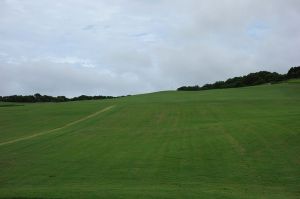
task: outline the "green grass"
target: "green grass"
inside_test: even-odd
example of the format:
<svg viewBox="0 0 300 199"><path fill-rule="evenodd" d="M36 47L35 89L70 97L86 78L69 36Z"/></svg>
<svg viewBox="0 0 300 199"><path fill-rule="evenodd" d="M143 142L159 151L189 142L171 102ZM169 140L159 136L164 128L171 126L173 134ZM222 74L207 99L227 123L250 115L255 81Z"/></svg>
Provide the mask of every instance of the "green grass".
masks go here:
<svg viewBox="0 0 300 199"><path fill-rule="evenodd" d="M116 105L111 109L82 121L46 134L0 146L0 198L126 198L169 199L173 198L242 199L293 199L300 198L300 84L290 82L281 84L232 89L214 90L198 92L159 92L111 100L62 103L27 104L23 106L5 106L6 102L0 104L0 144L6 142L64 126L112 105Z"/></svg>

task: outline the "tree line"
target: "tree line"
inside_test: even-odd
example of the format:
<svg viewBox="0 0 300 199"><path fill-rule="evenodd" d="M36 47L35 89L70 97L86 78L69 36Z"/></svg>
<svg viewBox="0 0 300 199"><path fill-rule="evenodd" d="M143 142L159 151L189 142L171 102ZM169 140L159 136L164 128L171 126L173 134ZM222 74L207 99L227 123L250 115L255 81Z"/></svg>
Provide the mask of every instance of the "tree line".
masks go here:
<svg viewBox="0 0 300 199"><path fill-rule="evenodd" d="M63 102L74 101L89 100L110 99L115 98L117 97L109 96L100 96L102 95L94 96L90 96L82 95L77 97L69 98L68 98L64 96L59 96L55 97L46 95L42 95L38 93L37 94L31 95L18 95L4 96L0 96L0 101L7 102L28 102L32 103L41 102Z"/></svg>
<svg viewBox="0 0 300 199"><path fill-rule="evenodd" d="M212 84L206 84L201 87L197 85L193 86L183 86L177 89L179 91L194 91L207 90L214 89L233 88L259 85L269 83L277 83L286 80L296 78L300 78L300 66L296 66L298 67L291 67L287 74L281 74L274 72L262 71L254 73L251 73L247 75L238 77L230 78L225 81L218 81Z"/></svg>

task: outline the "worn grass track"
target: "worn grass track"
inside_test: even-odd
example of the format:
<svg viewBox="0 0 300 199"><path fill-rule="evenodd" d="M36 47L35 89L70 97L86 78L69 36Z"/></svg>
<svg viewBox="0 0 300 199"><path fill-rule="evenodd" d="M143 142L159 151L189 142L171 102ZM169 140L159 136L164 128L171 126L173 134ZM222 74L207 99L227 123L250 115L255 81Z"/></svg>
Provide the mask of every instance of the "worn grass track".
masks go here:
<svg viewBox="0 0 300 199"><path fill-rule="evenodd" d="M59 131L74 125L78 123L82 122L93 117L94 117L99 114L109 110L115 106L110 106L103 109L91 114L79 119L75 121L69 122L71 123L64 124L64 126L49 130L37 133L24 137L19 138L12 140L0 143L0 147L4 145L12 144L17 142L34 138L40 136L55 132Z"/></svg>
<svg viewBox="0 0 300 199"><path fill-rule="evenodd" d="M115 100L92 101L52 104L26 104L22 106L0 106L0 139L1 143L64 126L75 121L80 121L59 130L59 133L51 133L11 144L0 146L0 198L152 198L201 198L254 199L258 198L271 199L295 199L300 197L300 84L295 80L289 83L235 89L215 90L200 92L162 92L128 97ZM115 107L96 115L91 114L114 105ZM88 115L93 115L87 119L80 120Z"/></svg>

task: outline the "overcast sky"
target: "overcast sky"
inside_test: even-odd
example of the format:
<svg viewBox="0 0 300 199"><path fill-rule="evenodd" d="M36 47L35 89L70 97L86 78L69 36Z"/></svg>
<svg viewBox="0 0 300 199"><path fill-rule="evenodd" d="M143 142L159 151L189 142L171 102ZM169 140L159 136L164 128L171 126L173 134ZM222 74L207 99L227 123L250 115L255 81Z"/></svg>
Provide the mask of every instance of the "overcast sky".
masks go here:
<svg viewBox="0 0 300 199"><path fill-rule="evenodd" d="M200 85L261 70L274 71L285 74L290 67L300 65L300 0L294 0L0 0L0 95L27 94L42 93L40 94L75 96L83 94L90 95L122 95L174 89L184 85Z"/></svg>

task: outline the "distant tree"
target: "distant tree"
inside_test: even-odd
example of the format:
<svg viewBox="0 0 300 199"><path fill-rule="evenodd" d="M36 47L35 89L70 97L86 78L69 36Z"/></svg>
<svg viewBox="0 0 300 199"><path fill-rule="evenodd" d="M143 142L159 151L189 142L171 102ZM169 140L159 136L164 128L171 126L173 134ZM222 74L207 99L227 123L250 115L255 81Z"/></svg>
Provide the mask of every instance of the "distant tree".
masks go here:
<svg viewBox="0 0 300 199"><path fill-rule="evenodd" d="M69 100L64 96L58 96L56 98L58 103L59 102L65 102Z"/></svg>
<svg viewBox="0 0 300 199"><path fill-rule="evenodd" d="M35 102L39 102L43 101L42 98L42 97L39 93L35 93L37 94L34 94Z"/></svg>
<svg viewBox="0 0 300 199"><path fill-rule="evenodd" d="M116 98L112 96L100 96L102 95L96 96L90 96L82 95L78 97L68 98L64 96L59 96L55 97L46 95L42 95L38 93L37 93L33 95L28 95L24 96L20 95L4 96L0 96L0 101L9 102L32 102L30 103L39 102L64 102L69 101L88 100L109 99Z"/></svg>
<svg viewBox="0 0 300 199"><path fill-rule="evenodd" d="M287 78L291 79L292 78L300 78L300 66L296 67L293 67L289 70L287 74Z"/></svg>
<svg viewBox="0 0 300 199"><path fill-rule="evenodd" d="M179 92L180 90L185 91L196 91L200 90L200 88L197 84L196 86L185 86L178 88Z"/></svg>
<svg viewBox="0 0 300 199"><path fill-rule="evenodd" d="M206 84L201 87L197 86L183 86L177 89L179 91L193 91L204 90L215 89L228 88L232 88L258 85L268 83L274 83L282 81L287 79L294 78L300 78L300 65L299 67L295 67L291 68L287 74L282 75L275 72L262 71L254 73L251 73L245 76L230 78L225 81L218 81L212 84Z"/></svg>

